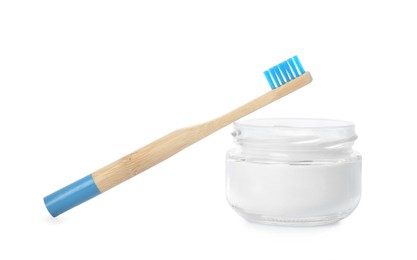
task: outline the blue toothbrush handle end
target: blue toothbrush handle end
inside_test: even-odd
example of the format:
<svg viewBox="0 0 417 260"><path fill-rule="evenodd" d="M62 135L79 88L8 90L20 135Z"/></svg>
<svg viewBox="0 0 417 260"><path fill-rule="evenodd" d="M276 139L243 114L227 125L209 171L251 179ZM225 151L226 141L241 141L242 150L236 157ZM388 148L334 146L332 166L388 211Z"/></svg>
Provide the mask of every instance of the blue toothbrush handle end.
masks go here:
<svg viewBox="0 0 417 260"><path fill-rule="evenodd" d="M91 174L55 192L43 198L46 207L51 215L55 217L72 208L100 194L101 193L93 179Z"/></svg>

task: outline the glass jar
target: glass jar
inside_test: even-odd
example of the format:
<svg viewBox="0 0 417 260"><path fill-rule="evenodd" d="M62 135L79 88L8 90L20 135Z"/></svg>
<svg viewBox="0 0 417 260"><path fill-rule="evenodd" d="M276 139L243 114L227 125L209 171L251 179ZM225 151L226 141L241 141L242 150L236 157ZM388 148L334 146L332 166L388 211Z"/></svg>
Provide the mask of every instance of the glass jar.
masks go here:
<svg viewBox="0 0 417 260"><path fill-rule="evenodd" d="M233 135L236 147L227 152L226 167L226 195L229 203L241 216L250 221L267 224L298 226L306 226L328 224L341 220L353 212L360 200L361 194L361 155L351 149L356 138L354 124L343 121L320 119L253 119L234 123Z"/></svg>

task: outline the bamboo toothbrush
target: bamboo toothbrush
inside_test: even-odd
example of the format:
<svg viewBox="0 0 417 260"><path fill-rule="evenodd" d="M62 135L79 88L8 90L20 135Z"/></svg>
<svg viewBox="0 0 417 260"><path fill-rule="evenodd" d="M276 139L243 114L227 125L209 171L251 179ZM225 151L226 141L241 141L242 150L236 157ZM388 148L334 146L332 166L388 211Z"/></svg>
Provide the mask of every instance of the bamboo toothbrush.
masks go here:
<svg viewBox="0 0 417 260"><path fill-rule="evenodd" d="M177 153L185 148L235 121L269 104L310 83L312 78L309 72L305 72L297 56L295 56L264 72L272 90L261 96L216 119L197 125L176 130L116 161L77 181L45 197L44 202L50 214L55 217L68 210L106 191L148 169Z"/></svg>

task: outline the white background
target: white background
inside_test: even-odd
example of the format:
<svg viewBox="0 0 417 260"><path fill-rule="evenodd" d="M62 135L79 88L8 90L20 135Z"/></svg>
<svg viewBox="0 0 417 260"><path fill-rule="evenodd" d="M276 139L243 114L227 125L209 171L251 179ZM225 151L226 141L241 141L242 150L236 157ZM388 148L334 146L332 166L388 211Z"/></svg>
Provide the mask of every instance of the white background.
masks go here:
<svg viewBox="0 0 417 260"><path fill-rule="evenodd" d="M416 112L416 72L417 56L415 35L417 20L413 1L177 1L58 1L0 1L0 10L0 259L225 259L413 259L417 257L415 235L417 231ZM43 197L175 129L208 120L218 116L268 91L269 87L261 72L297 53L304 66L314 77L313 83L283 99L247 117L315 117L349 120L356 124L359 138L354 147L363 154L363 195L360 205L352 215L335 225L311 228L288 228L257 225L244 221L227 204L224 193L224 158L226 150L232 147L231 125L131 180L55 219L49 216L43 204Z"/></svg>

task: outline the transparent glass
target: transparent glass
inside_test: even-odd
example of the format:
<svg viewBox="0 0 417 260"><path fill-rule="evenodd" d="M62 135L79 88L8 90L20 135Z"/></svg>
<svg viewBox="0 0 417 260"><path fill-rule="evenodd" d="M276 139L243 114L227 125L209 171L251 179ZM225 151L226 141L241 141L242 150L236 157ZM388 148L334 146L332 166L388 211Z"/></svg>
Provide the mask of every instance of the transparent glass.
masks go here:
<svg viewBox="0 0 417 260"><path fill-rule="evenodd" d="M234 123L233 135L236 147L227 152L226 167L226 194L228 202L241 216L250 221L267 224L298 226L305 226L329 224L340 220L352 213L359 203L361 195L361 154L352 150L353 143L357 139L354 124L343 121L320 119L254 119Z"/></svg>

